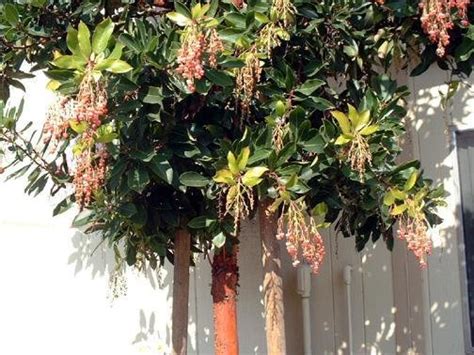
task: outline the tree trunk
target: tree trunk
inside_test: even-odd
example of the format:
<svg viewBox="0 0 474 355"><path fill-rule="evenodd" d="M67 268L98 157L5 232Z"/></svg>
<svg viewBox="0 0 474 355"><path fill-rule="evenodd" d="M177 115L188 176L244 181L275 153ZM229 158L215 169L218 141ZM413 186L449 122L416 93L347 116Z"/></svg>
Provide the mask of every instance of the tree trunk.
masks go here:
<svg viewBox="0 0 474 355"><path fill-rule="evenodd" d="M267 344L267 353L273 355L279 355L286 354L285 326L284 317L283 283L282 278L280 250L280 246L276 238L277 228L277 214L266 215L267 208L271 205L272 201L267 199L259 203L259 219L262 248L262 260L264 272L264 279L263 283L264 295L265 319L265 324Z"/></svg>
<svg viewBox="0 0 474 355"><path fill-rule="evenodd" d="M188 314L189 284L190 249L191 236L184 230L180 230L176 232L175 243L174 270L173 293L172 324L172 355L183 355L187 354L187 336Z"/></svg>
<svg viewBox="0 0 474 355"><path fill-rule="evenodd" d="M214 256L212 266L212 283L211 292L213 299L214 322L215 344L215 355L239 355L237 321L237 290L238 280L237 249L234 249L230 254L224 249L218 254Z"/></svg>

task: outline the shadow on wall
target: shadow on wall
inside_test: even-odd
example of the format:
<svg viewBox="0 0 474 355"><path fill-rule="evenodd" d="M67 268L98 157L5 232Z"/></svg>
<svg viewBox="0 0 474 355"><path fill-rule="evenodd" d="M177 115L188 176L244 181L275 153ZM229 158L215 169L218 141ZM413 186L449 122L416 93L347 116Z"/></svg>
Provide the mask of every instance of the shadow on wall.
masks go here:
<svg viewBox="0 0 474 355"><path fill-rule="evenodd" d="M433 254L429 259L429 266L426 272L425 294L427 303L425 310L428 326L427 332L432 334L426 352L431 348L434 354L461 354L465 353L463 334L461 281L460 266L463 259L463 239L460 235L461 213L460 189L458 175L457 149L454 138L454 131L461 129L474 129L474 88L465 84L456 94L446 110L441 107L441 92L446 92L447 74L433 67L423 76L411 79L410 88L414 95L412 106L414 117L412 121L415 131L415 157L420 160L427 176L431 178L437 183L443 184L448 195L446 199L448 206L439 210L440 216L444 219L443 224L432 231L433 241Z"/></svg>
<svg viewBox="0 0 474 355"><path fill-rule="evenodd" d="M136 291L143 287L143 283L149 284L156 295L156 305L151 309L140 308L137 315L137 332L131 332L131 343L137 350L152 354L163 352L168 353L171 340L170 310L172 302L172 267L168 261L160 270L147 269L139 272L132 269L127 271L128 295L124 296L123 300L140 307L140 297ZM247 255L249 259L244 262L240 259L240 269L241 275L239 291L238 316L241 354L266 354L263 315L263 302L261 294L260 246L255 221L251 221L242 227L241 244L241 255ZM213 332L212 301L210 293L211 275L209 262L200 256L196 258L196 267L191 270L188 332L188 354L213 354ZM101 279L106 283L116 268L114 252L98 234L87 235L78 231L72 238L73 253L68 257L68 263L76 275L85 274L94 279ZM120 306L122 299L118 298L115 302Z"/></svg>

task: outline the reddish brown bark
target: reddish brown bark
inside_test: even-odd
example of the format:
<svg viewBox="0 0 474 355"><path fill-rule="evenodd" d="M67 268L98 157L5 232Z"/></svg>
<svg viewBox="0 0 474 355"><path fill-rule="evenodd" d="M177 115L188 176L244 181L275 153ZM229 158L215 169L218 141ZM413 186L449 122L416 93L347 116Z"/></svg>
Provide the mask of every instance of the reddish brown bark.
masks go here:
<svg viewBox="0 0 474 355"><path fill-rule="evenodd" d="M237 320L237 293L238 279L237 250L235 249L230 253L223 250L218 254L214 256L212 266L212 283L211 292L213 300L214 322L215 344L215 355L239 355Z"/></svg>
<svg viewBox="0 0 474 355"><path fill-rule="evenodd" d="M175 243L174 268L173 295L172 322L172 355L185 355L187 352L187 336L188 314L189 286L190 247L191 236L184 230L180 230L176 232Z"/></svg>
<svg viewBox="0 0 474 355"><path fill-rule="evenodd" d="M264 272L263 288L264 292L265 322L265 326L267 342L267 353L281 355L286 354L286 345L284 315L283 285L281 265L280 246L276 238L277 230L277 214L275 213L268 216L266 212L272 201L267 199L263 201L259 204L259 219L262 249L262 260Z"/></svg>

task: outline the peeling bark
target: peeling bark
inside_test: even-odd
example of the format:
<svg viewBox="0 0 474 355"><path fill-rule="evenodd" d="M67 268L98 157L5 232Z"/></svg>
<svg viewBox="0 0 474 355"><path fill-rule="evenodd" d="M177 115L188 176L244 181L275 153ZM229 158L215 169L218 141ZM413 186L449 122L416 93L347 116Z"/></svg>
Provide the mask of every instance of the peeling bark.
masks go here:
<svg viewBox="0 0 474 355"><path fill-rule="evenodd" d="M237 320L237 292L238 280L237 251L235 247L231 254L223 250L218 254L214 256L212 266L212 283L211 292L213 299L214 322L215 344L215 355L239 355Z"/></svg>

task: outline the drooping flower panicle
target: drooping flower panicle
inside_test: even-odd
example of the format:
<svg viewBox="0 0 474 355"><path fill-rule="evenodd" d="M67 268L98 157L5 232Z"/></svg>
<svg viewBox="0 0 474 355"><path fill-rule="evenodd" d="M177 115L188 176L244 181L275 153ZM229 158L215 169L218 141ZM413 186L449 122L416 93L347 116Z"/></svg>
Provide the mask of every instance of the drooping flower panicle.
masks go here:
<svg viewBox="0 0 474 355"><path fill-rule="evenodd" d="M291 200L284 204L281 214L278 220L277 239L282 240L286 239L286 244L287 250L293 261L294 266L299 265L302 258L311 268L313 273L317 274L325 255L325 247L321 236L317 228L316 222L312 216L308 216L306 212L306 205L303 200ZM266 213L273 213L270 210Z"/></svg>
<svg viewBox="0 0 474 355"><path fill-rule="evenodd" d="M92 201L93 193L99 190L102 186L105 180L106 172L106 164L108 156L107 152L103 146L101 146L95 155L90 149L83 152L77 157L76 164L77 164L74 175L73 182L75 189L76 202L82 207L89 205Z"/></svg>
<svg viewBox="0 0 474 355"><path fill-rule="evenodd" d="M456 10L457 15L461 20L461 24L468 27L467 10L471 0L422 0L419 5L422 12L421 21L423 29L428 36L431 42L436 43L438 47L436 52L439 57L443 57L446 52L446 48L450 42L450 37L449 32L454 26L454 19L452 14L452 10Z"/></svg>
<svg viewBox="0 0 474 355"><path fill-rule="evenodd" d="M208 30L207 32L203 31L199 26L194 24L187 26L182 37L181 46L179 50L177 59L178 65L176 72L182 76L186 80L186 84L189 91L194 92L196 89L195 84L195 80L199 80L203 78L205 73L204 69L206 64L213 68L217 67L217 55L225 49L215 29Z"/></svg>

